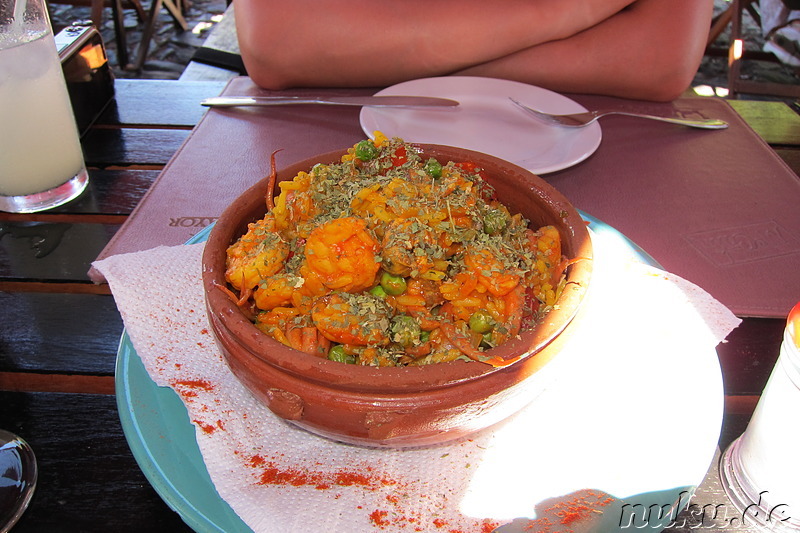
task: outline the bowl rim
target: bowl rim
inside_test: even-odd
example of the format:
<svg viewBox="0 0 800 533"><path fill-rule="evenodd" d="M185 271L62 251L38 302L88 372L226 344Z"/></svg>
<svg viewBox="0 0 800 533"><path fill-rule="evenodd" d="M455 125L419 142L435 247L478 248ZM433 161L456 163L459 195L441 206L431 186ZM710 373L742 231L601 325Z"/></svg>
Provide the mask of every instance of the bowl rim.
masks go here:
<svg viewBox="0 0 800 533"><path fill-rule="evenodd" d="M582 257L567 268L567 285L557 304L535 328L521 332L518 336L486 353L510 359L522 353L513 363L500 367L462 360L418 366L384 367L349 365L304 353L284 345L257 329L226 293L213 286L224 282L224 261L226 248L245 231L248 223L263 217L267 210L265 199L269 177L261 179L234 200L216 221L206 241L202 259L203 270L202 275L207 308L215 337L232 336L229 331L240 331L247 334L235 337L235 341L262 363L323 385L352 390L370 390L376 393L388 394L443 387L497 373L519 372L524 362L528 374L541 368L557 354L555 350L546 350L547 346L568 327L579 310L591 278L593 251L587 225L575 208L557 189L533 173L512 163L487 154L457 147L420 143L408 143L421 151L422 155L435 157L443 163L450 161L473 161L485 171L487 181L497 189L497 175L502 174L508 179L506 188L532 193L541 207L558 214L561 223L562 243L573 243L575 249L569 255ZM317 163L337 163L350 147L306 158L277 170L277 182L290 180L301 171L308 171ZM499 198L506 206L509 199ZM562 230L569 230L570 235L564 235ZM226 350L222 350L225 357L230 357Z"/></svg>

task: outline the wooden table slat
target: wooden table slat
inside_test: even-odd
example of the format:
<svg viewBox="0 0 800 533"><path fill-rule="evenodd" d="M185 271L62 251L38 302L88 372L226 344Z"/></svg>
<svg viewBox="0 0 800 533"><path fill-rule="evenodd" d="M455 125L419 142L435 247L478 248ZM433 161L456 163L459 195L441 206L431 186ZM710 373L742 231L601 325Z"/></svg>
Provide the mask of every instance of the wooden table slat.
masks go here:
<svg viewBox="0 0 800 533"><path fill-rule="evenodd" d="M124 438L116 410L116 399L109 395L0 392L0 427L22 436L33 448L39 468L38 484L29 508L14 528L13 533L32 533L51 532L66 533L93 532L136 533L156 531L187 532L192 530L160 498L137 465Z"/></svg>
<svg viewBox="0 0 800 533"><path fill-rule="evenodd" d="M86 223L115 225L116 227L108 229L109 235L113 235L130 214L161 172L160 168L156 169L123 168L111 169L95 169L89 168L89 183L85 191L76 199L60 207L34 214L10 213L0 212L0 225L4 222L51 222Z"/></svg>
<svg viewBox="0 0 800 533"><path fill-rule="evenodd" d="M199 103L205 98L218 95L225 86L225 82L213 81L191 81L178 84L170 80L132 80L120 79L115 82L115 99L97 120L95 126L119 125L134 126L166 126L172 128L192 128L208 110ZM162 101L166 105L157 105Z"/></svg>
<svg viewBox="0 0 800 533"><path fill-rule="evenodd" d="M50 373L63 375L76 374L103 375L112 376L115 368L116 354L123 328L122 321L112 297L108 295L77 294L17 293L0 293L0 308L5 310L4 319L0 321L0 372L27 372Z"/></svg>
<svg viewBox="0 0 800 533"><path fill-rule="evenodd" d="M88 281L87 273L92 263L119 227L101 224L60 222L30 222L0 221L0 279L8 281L16 280L45 281L51 280L66 281Z"/></svg>
<svg viewBox="0 0 800 533"><path fill-rule="evenodd" d="M87 167L107 168L113 166L146 166L163 167L175 153L190 134L190 130L178 129L104 129L98 128L88 131L82 141L85 159Z"/></svg>

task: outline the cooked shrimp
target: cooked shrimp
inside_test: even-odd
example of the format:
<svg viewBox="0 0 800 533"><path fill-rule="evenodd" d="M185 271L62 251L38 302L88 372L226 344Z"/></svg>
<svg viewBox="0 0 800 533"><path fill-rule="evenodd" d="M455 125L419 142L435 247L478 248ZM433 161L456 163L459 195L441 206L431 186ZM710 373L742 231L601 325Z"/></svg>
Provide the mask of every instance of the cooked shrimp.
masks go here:
<svg viewBox="0 0 800 533"><path fill-rule="evenodd" d="M297 276L286 274L279 274L264 279L260 282L258 287L253 293L253 300L258 308L264 310L270 310L274 308L291 304L296 289L302 286L304 280Z"/></svg>
<svg viewBox="0 0 800 533"><path fill-rule="evenodd" d="M321 333L317 328L312 326L296 327L290 326L285 333L291 347L302 352L312 355L324 358L326 357L331 346L331 342L325 337Z"/></svg>
<svg viewBox="0 0 800 533"><path fill-rule="evenodd" d="M473 246L468 246L464 261L468 269L476 278L479 283L495 296L503 296L515 288L521 282L521 275L514 267L505 263L492 251L485 248L477 248Z"/></svg>
<svg viewBox="0 0 800 533"><path fill-rule="evenodd" d="M384 345L389 343L388 331L390 323L391 309L382 298L365 293L359 295L341 292L337 292L319 299L312 309L311 316L314 324L325 337L334 342L344 344L364 346L369 345Z"/></svg>
<svg viewBox="0 0 800 533"><path fill-rule="evenodd" d="M376 258L380 246L367 230L367 224L365 220L353 217L347 217L332 220L316 228L309 236L305 244L305 261L299 271L306 281L303 286L303 293L323 291L336 290L346 292L360 292L373 286L380 266Z"/></svg>
<svg viewBox="0 0 800 533"><path fill-rule="evenodd" d="M296 318L302 320L301 314L299 310L291 307L278 307L266 312L259 313L255 318L255 326L260 330L266 333L289 347L290 343L285 333L287 328Z"/></svg>
<svg viewBox="0 0 800 533"><path fill-rule="evenodd" d="M432 271L438 271L440 280L444 275L443 270L447 268L444 249L438 245L436 234L431 228L414 218L408 219L396 219L387 225L382 242L382 268L391 274L406 277L411 276L415 277L426 274Z"/></svg>
<svg viewBox="0 0 800 533"><path fill-rule="evenodd" d="M249 224L247 233L227 249L226 280L235 288L240 291L248 291L256 287L259 281L276 273L282 268L289 251L288 245L275 230L275 222L274 217L268 215L259 221Z"/></svg>
<svg viewBox="0 0 800 533"><path fill-rule="evenodd" d="M297 318L301 316L300 310L289 307L277 307L268 312L260 313L256 318L255 323L256 327L286 345L303 352L320 357L326 357L331 345L330 341L319 333L316 327L309 325L303 325L303 320Z"/></svg>

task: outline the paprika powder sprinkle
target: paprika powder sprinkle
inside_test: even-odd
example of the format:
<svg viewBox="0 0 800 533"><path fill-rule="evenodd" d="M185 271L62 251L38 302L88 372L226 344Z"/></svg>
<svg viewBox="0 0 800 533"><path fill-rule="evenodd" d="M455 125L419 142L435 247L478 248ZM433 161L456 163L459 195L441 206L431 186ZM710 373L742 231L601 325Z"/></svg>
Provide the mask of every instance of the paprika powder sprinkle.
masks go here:
<svg viewBox="0 0 800 533"><path fill-rule="evenodd" d="M202 421L194 419L193 421L204 433L209 434L214 433L217 429L217 427L213 425L205 423Z"/></svg>
<svg viewBox="0 0 800 533"><path fill-rule="evenodd" d="M199 389L204 391L209 392L214 390L214 385L206 380L199 379L197 380L176 380L171 383L173 388L180 388Z"/></svg>
<svg viewBox="0 0 800 533"><path fill-rule="evenodd" d="M539 533L569 533L574 531L568 527L562 529L557 526L573 526L590 519L595 515L603 515L603 508L616 500L605 492L586 489L572 494L570 499L564 499L550 505L541 511L542 517L529 521L524 530Z"/></svg>
<svg viewBox="0 0 800 533"><path fill-rule="evenodd" d="M380 526L386 526L390 524L386 519L388 512L381 510L376 510L369 514L371 520L375 525Z"/></svg>
<svg viewBox="0 0 800 533"><path fill-rule="evenodd" d="M214 385L208 381L199 379L197 380L173 380L170 384L173 389L185 400L198 397L198 391L210 392L214 390Z"/></svg>
<svg viewBox="0 0 800 533"><path fill-rule="evenodd" d="M259 470L258 483L264 485L312 486L320 490L328 489L334 486L338 487L355 486L374 491L382 487L399 484L398 482L384 475L367 468L362 471L348 470L337 470L330 472L294 466L282 466L276 461L269 460L261 456L252 456L248 465Z"/></svg>
<svg viewBox="0 0 800 533"><path fill-rule="evenodd" d="M321 491L334 491L332 498L337 499L344 494L337 491L352 488L359 491L379 493L386 491L382 506L371 509L355 504L352 509L364 512L364 517L377 530L420 532L440 531L444 533L490 533L500 526L500 522L485 520L477 522L467 518L468 527L434 514L449 508L446 496L432 492L427 488L415 486L415 482L401 480L368 465L352 465L346 468L326 469L323 462L305 466L286 462L281 454L267 455L258 454L243 458L243 464L253 470L255 485L282 487L289 489L305 487Z"/></svg>
<svg viewBox="0 0 800 533"><path fill-rule="evenodd" d="M554 505L551 509L556 509L555 513L561 520L561 524L568 525L588 518L593 514L602 514L601 507L604 507L615 500L604 493L600 493L590 490L583 491L572 500Z"/></svg>

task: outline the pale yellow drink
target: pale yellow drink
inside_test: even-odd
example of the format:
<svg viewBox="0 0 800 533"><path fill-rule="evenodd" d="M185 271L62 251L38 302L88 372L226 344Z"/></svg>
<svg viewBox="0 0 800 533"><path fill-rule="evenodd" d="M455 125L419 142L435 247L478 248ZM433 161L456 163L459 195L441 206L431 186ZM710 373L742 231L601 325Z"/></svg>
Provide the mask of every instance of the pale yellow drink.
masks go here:
<svg viewBox="0 0 800 533"><path fill-rule="evenodd" d="M7 48L0 47L0 196L26 196L58 187L81 173L85 173L83 159L75 122L59 59L50 33L35 35Z"/></svg>

